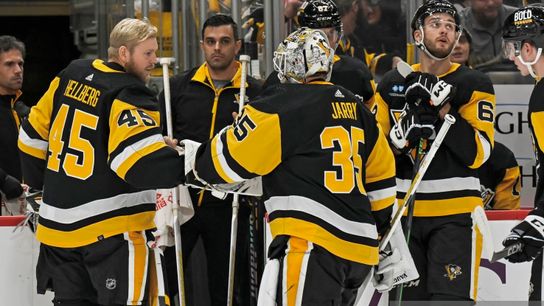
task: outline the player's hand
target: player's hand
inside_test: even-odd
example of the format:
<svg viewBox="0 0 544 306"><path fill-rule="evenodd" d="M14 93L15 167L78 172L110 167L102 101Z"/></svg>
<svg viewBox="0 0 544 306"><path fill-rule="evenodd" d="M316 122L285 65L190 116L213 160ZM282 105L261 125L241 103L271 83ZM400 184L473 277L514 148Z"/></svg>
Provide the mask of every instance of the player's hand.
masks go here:
<svg viewBox="0 0 544 306"><path fill-rule="evenodd" d="M397 122L392 128L389 134L391 142L395 148L399 150L403 153L416 146L416 145L421 137L421 128L419 123L419 119L413 111L408 110L403 113Z"/></svg>
<svg viewBox="0 0 544 306"><path fill-rule="evenodd" d="M406 88L405 95L407 103L413 108L421 105L426 106L430 106L436 109L436 113L455 96L455 88L450 84L442 80L439 80L435 75L419 72L411 72L406 78Z"/></svg>
<svg viewBox="0 0 544 306"><path fill-rule="evenodd" d="M405 93L405 97L408 104L412 109L422 104L430 104L431 96L431 91L434 85L439 81L437 77L431 74L419 72L413 72L406 76L405 83L406 89Z"/></svg>
<svg viewBox="0 0 544 306"><path fill-rule="evenodd" d="M163 138L166 144L170 147L174 149L176 149L176 148L178 144L178 140L174 138L172 138L168 136L163 136Z"/></svg>
<svg viewBox="0 0 544 306"><path fill-rule="evenodd" d="M379 262L375 270L373 279L373 284L376 289L381 293L389 291L392 289L394 283L395 271L402 268L401 255L397 248L392 251L380 251L379 258Z"/></svg>
<svg viewBox="0 0 544 306"><path fill-rule="evenodd" d="M544 218L540 216L531 214L527 216L524 220L513 228L512 228L511 233L507 236L503 242L503 246L509 246L517 243L521 243L522 247L521 251L506 257L507 260L514 263L530 261L534 260L541 252L544 245Z"/></svg>
<svg viewBox="0 0 544 306"><path fill-rule="evenodd" d="M5 173L3 170L1 175L0 173L0 177L3 173L3 175L0 179L0 189L5 196L8 200L20 197L23 193L24 192L23 187L22 187L20 182L14 177Z"/></svg>

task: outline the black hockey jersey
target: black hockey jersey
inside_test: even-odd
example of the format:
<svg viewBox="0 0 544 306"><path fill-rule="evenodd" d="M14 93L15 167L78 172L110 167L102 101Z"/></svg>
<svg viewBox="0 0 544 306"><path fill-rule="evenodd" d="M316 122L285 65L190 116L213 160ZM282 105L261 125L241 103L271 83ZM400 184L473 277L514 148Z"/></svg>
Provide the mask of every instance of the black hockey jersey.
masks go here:
<svg viewBox="0 0 544 306"><path fill-rule="evenodd" d="M494 147L489 158L478 170L481 186L481 191L484 207L487 209L519 209L520 205L520 197L521 187L520 170L518 164L512 151L501 143L495 141Z"/></svg>
<svg viewBox="0 0 544 306"><path fill-rule="evenodd" d="M76 247L86 245L123 232L144 230L154 227L156 192L148 188L164 188L176 186L182 178L183 161L176 151L166 146L162 138L158 103L153 93L136 77L125 72L120 65L99 60L76 60L64 69L51 83L49 88L31 112L27 121L23 123L19 138L19 147L22 152L24 175L30 187L44 189L37 234L38 240L45 244L60 247Z"/></svg>
<svg viewBox="0 0 544 306"><path fill-rule="evenodd" d="M286 235L300 237L323 247L341 258L371 265L378 264L378 232L387 229L395 196L394 158L386 139L373 116L354 95L342 87L326 82L314 82L310 84L284 84L272 87L246 107L237 125L228 128L200 147L196 164L198 176L210 183L234 182L257 176L263 176L264 199L273 236Z"/></svg>
<svg viewBox="0 0 544 306"><path fill-rule="evenodd" d="M458 64L453 64L444 75L437 76L446 82L455 86L457 91L450 103L452 107L450 113L456 118L456 122L450 129L427 171L416 193L414 216L441 216L472 212L475 207L481 205L480 186L477 170L488 158L491 152L494 139L494 127L495 97L491 81L486 75L480 72ZM379 84L372 109L387 136L406 106L404 95L405 89L405 79L394 69L385 75L383 79ZM408 155L398 155L396 158L398 199L402 201L413 177L413 165L412 158ZM419 64L411 66L416 72L420 69ZM441 125L435 127L437 132Z"/></svg>
<svg viewBox="0 0 544 306"><path fill-rule="evenodd" d="M543 167L544 159L544 104L542 100L544 96L544 85L541 79L535 86L530 98L528 113L528 119L532 137L536 161L537 177L537 186L535 196L535 208L538 210L531 212L544 216L544 171Z"/></svg>

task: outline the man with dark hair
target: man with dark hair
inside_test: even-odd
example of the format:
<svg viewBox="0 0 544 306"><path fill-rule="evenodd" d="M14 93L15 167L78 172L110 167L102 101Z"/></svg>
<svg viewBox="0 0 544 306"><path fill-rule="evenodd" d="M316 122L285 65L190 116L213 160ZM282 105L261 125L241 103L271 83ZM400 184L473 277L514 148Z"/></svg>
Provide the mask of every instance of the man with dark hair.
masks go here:
<svg viewBox="0 0 544 306"><path fill-rule="evenodd" d="M241 48L241 42L238 38L237 25L230 16L219 14L208 18L203 25L200 46L205 58L205 63L171 79L173 136L178 139L188 139L199 142L205 142L226 126L233 124L232 113L238 110L238 98L241 82L241 65L235 58ZM197 241L201 237L204 244L208 275L207 279L211 305L219 305L223 306L227 304L227 295L232 197L222 200L215 197L209 192L195 189L189 189L195 210L195 216L181 227L183 261L185 265ZM241 202L238 221L239 234L236 264L237 275L235 283L234 305L245 305L249 304L249 277L247 257L248 255L246 233L248 226L249 208ZM246 93L250 102L260 90L260 86L255 79L248 77ZM167 264L172 266L169 271L176 271L175 266L173 248L168 248L167 253ZM176 273L169 273L168 278L174 295L176 291ZM187 290L187 305L194 304L192 291ZM162 93L159 99L164 106L164 97Z"/></svg>
<svg viewBox="0 0 544 306"><path fill-rule="evenodd" d="M23 81L23 76L25 52L25 44L14 37L5 35L0 37L0 149L0 181L0 190L8 200L22 195L23 190L20 183L22 176L19 152L17 147L18 129L22 120L26 115L27 107L19 99L22 94L21 88ZM19 109L23 109L22 113Z"/></svg>
<svg viewBox="0 0 544 306"><path fill-rule="evenodd" d="M408 300L457 301L475 301L477 296L478 278L482 238L473 220L473 211L481 209L482 201L477 169L489 158L494 141L494 121L495 97L491 81L485 74L450 61L450 56L461 34L459 14L449 1L431 0L420 6L412 18L411 29L416 46L420 49L420 63L411 66L412 72L404 78L397 69L388 72L379 84L375 100L377 117L396 152L398 200L402 201L417 170L422 151L431 146L435 135L442 125L446 114L456 117L456 123L450 128L420 184L416 192L412 208L413 219L405 218L404 225L410 228L409 247L421 278L411 286L403 288L404 298Z"/></svg>

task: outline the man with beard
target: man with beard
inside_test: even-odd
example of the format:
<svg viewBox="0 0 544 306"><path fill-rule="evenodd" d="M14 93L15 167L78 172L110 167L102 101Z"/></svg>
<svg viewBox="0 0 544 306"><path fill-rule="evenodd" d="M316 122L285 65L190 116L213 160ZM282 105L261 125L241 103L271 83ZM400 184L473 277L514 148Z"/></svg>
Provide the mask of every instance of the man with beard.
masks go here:
<svg viewBox="0 0 544 306"><path fill-rule="evenodd" d="M199 66L184 72L171 80L173 136L177 139L188 139L199 142L205 142L225 127L235 122L232 113L238 111L238 98L241 80L241 65L235 58L241 48L241 41L238 36L237 25L230 16L218 14L207 19L202 28L201 50L204 54L205 62ZM183 261L185 265L197 241L201 237L204 245L208 274L207 278L211 305L226 305L228 281L232 196L222 200L215 197L209 192L195 189L189 189L195 210L195 216L181 227ZM240 230L238 236L238 248L236 262L237 275L235 283L234 305L247 305L249 301L248 252L243 249L248 247L246 231ZM173 248L168 248L167 253L167 265L171 265L168 276L174 296L177 282L175 264L175 256ZM255 79L247 76L246 95L250 102L260 90L260 86ZM239 211L239 229L248 229L249 207L242 202ZM192 306L195 302L191 290L187 290L187 303ZM161 105L164 105L164 92L160 97Z"/></svg>
<svg viewBox="0 0 544 306"><path fill-rule="evenodd" d="M429 147L448 113L456 118L456 122L450 129L421 182L415 196L415 201L403 223L409 236L409 247L421 277L415 286L403 288L405 300L455 300L474 301L477 295L479 267L482 237L473 225L472 213L482 202L477 170L488 158L492 149L494 134L493 124L494 120L495 98L492 84L487 75L450 61L450 56L461 34L459 17L453 5L447 1L432 0L418 8L411 22L412 34L420 52L420 63L412 65L413 72L403 78L397 69L388 72L379 84L375 98L378 120L396 152L398 199L401 203L417 170L421 156L419 152ZM413 216L412 222L407 221Z"/></svg>
<svg viewBox="0 0 544 306"><path fill-rule="evenodd" d="M473 39L472 50L473 48L472 59L472 65L475 67L481 65L490 65L499 63L503 60L502 55L502 26L504 21L509 14L513 12L517 8L503 4L503 0L471 0L471 6L467 7L461 13L463 23L463 27L467 29L471 34Z"/></svg>
<svg viewBox="0 0 544 306"><path fill-rule="evenodd" d="M19 152L17 147L18 129L23 118L26 114L18 112L21 105L23 110L29 110L19 98L22 94L21 89L23 81L23 75L25 51L25 45L14 37L5 35L0 37L0 146L3 150L0 150L0 190L7 199L15 198L22 194L23 190L20 183L22 176Z"/></svg>
<svg viewBox="0 0 544 306"><path fill-rule="evenodd" d="M161 132L159 107L155 94L145 86L157 59L157 28L146 21L128 18L120 21L111 31L107 62L100 60L75 60L54 78L45 94L32 109L19 134L19 147L22 153L24 179L31 187L44 190L36 236L41 243L36 272L38 293L43 294L48 290L54 290L53 305L145 305L149 261L149 252L145 230L154 228L156 189L174 187L183 181L183 160L175 150L165 145Z"/></svg>

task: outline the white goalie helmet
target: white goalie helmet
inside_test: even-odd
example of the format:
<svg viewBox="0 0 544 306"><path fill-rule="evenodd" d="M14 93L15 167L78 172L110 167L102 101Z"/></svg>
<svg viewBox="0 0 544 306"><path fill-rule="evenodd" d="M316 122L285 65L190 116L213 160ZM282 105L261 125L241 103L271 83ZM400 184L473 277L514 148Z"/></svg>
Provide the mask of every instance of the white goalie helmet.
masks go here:
<svg viewBox="0 0 544 306"><path fill-rule="evenodd" d="M303 27L290 34L278 47L274 53L273 63L275 68L282 83L305 83L307 78L319 74L323 74L323 79L329 81L331 75L334 55L334 51L330 46L326 34L320 30Z"/></svg>

